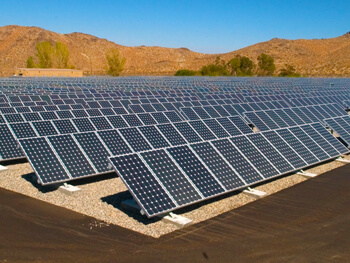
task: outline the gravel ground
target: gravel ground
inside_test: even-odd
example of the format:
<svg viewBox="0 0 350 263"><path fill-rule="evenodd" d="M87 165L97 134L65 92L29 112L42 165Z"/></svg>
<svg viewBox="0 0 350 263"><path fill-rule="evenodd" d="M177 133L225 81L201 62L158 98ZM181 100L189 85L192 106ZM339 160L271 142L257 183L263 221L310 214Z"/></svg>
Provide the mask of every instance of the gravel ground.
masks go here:
<svg viewBox="0 0 350 263"><path fill-rule="evenodd" d="M71 184L80 187L82 191L72 196L66 195L58 191L56 187L51 186L45 187L36 184L36 178L29 163L7 164L8 170L0 172L0 187L39 199L58 206L64 207L83 214L96 218L95 222L91 223L90 228L99 227L106 227L110 224L113 224L154 237L159 237L170 232L174 231L179 228L171 224L166 224L158 218L154 219L150 219L137 213L123 209L120 206L122 201L132 197L120 179L115 174L107 175L71 182ZM176 211L177 214L187 217L197 223L214 217L223 213L244 205L256 199L240 192L235 192L229 194L196 204ZM268 182L255 187L257 189L265 192L269 195L299 183L306 180L303 176L295 174L291 174ZM343 163L331 161L305 170L307 172L320 174L344 165ZM344 158L350 160L349 155Z"/></svg>

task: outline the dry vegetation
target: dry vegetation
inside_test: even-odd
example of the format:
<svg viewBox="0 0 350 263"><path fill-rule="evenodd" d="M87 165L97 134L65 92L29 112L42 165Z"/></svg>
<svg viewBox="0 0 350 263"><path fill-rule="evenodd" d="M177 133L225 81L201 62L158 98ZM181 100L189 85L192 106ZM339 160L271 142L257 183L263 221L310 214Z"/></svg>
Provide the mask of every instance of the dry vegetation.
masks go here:
<svg viewBox="0 0 350 263"><path fill-rule="evenodd" d="M61 42L69 47L70 59L69 63L77 69L82 69L89 73L92 69L93 74L105 74L107 62L105 55L106 51L117 47L126 59L124 74L134 75L139 74L165 75L169 74L173 75L177 70L186 68L194 70L198 70L204 65L215 62L215 57L219 56L226 61L238 54L249 57L256 63L258 55L265 53L275 57L276 73L287 64L292 65L300 74L312 76L350 76L350 34L331 39L297 40L273 39L269 41L256 44L230 53L209 55L193 52L185 48L170 48L141 46L133 47L121 46L105 39L101 39L94 36L81 33L61 34L49 31L37 27L5 26L0 28L0 76L9 76L14 72L15 67L25 67L26 58L35 54L35 44L44 41Z"/></svg>

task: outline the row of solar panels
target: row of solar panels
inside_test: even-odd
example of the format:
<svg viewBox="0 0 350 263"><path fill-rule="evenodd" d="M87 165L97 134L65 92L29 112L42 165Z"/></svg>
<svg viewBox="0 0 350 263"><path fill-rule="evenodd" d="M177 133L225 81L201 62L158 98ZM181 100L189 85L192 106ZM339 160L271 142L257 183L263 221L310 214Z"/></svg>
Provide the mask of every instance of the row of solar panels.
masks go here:
<svg viewBox="0 0 350 263"><path fill-rule="evenodd" d="M110 171L108 158L114 155L130 153L181 145L185 145L189 143L201 142L221 138L226 138L238 135L248 134L253 132L245 122L238 115L234 117L193 121L185 121L154 125L84 132L53 136L39 137L17 140L19 141L26 156L32 165L35 172L42 184L50 184L103 173ZM8 138L3 143L5 147L8 147ZM89 163L92 168L88 168L85 163ZM21 151L17 147L15 151Z"/></svg>
<svg viewBox="0 0 350 263"><path fill-rule="evenodd" d="M261 131L280 128L308 123L319 122L323 123L323 120L327 118L347 115L348 114L336 105L338 104L324 104L324 105L297 107L274 110L260 111L249 112L245 112L244 115L251 123Z"/></svg>
<svg viewBox="0 0 350 263"><path fill-rule="evenodd" d="M350 116L348 115L346 116L344 116L326 119L324 121L328 127L329 127L338 134L338 135L345 143L349 148L350 144Z"/></svg>
<svg viewBox="0 0 350 263"><path fill-rule="evenodd" d="M313 123L299 126L232 137L187 145L118 156L110 158L111 162L130 192L149 218L157 215L210 198L248 186L278 176L345 154L349 151L319 123Z"/></svg>

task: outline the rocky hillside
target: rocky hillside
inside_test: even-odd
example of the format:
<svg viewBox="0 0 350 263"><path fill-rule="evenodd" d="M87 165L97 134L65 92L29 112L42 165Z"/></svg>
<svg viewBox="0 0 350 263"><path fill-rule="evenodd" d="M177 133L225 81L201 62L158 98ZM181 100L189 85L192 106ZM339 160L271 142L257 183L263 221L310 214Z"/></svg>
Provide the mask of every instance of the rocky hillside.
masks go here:
<svg viewBox="0 0 350 263"><path fill-rule="evenodd" d="M107 50L117 47L126 59L124 74L131 75L172 75L178 70L184 68L198 70L204 65L213 62L218 55L226 61L238 54L247 56L256 61L259 54L264 53L274 56L277 68L277 72L287 64L294 66L300 73L312 76L350 76L350 33L336 38L308 40L297 40L273 39L269 41L256 44L233 52L222 54L207 54L197 53L184 48L171 48L140 46L136 47L121 46L113 42L90 35L81 33L61 34L35 27L9 26L0 27L0 76L8 76L14 73L15 67L25 67L27 57L34 55L36 42L49 41L53 43L58 41L64 43L68 47L70 54L69 64L74 65L76 69L80 69L95 74L105 74L107 62L105 56Z"/></svg>

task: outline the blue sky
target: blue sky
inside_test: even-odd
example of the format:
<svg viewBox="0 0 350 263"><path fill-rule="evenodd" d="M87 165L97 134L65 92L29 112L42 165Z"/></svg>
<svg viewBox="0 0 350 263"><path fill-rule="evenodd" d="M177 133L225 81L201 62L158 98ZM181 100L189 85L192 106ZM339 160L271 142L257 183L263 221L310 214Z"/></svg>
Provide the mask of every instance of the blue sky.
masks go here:
<svg viewBox="0 0 350 263"><path fill-rule="evenodd" d="M350 0L333 1L299 0L290 1L280 0L270 0L260 1L250 0L230 1L190 0L186 1L178 0L167 1L149 0L140 1L136 0L110 1L105 0L93 1L88 0L82 1L78 0L64 1L16 0L18 1L2 1L0 11L0 26L13 24L25 26L36 26L60 33L83 32L113 41L121 45L134 46L145 45L150 46L177 47L186 47L194 51L205 53L223 53L239 49L243 47L274 38L298 39L329 38L339 36L350 31Z"/></svg>

